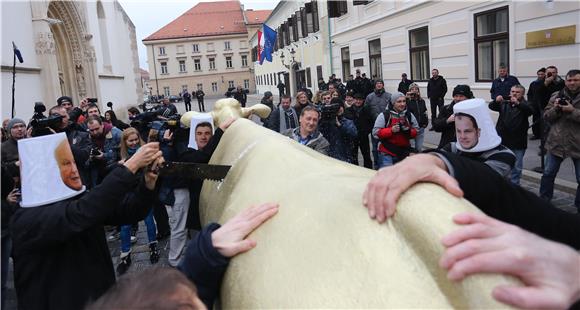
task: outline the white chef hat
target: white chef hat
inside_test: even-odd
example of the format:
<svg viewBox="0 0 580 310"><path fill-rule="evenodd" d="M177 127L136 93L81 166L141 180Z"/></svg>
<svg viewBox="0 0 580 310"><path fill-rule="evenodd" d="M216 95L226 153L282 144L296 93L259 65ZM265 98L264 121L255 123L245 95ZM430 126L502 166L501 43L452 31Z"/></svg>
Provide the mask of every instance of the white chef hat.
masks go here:
<svg viewBox="0 0 580 310"><path fill-rule="evenodd" d="M462 113L472 116L476 120L478 128L480 129L480 134L478 142L473 148L467 149L462 148L459 142L456 142L456 146L458 150L466 152L483 152L494 148L501 144L501 139L497 133L494 123L492 119L487 105L483 99L478 98L461 101L453 106L453 111L455 114Z"/></svg>

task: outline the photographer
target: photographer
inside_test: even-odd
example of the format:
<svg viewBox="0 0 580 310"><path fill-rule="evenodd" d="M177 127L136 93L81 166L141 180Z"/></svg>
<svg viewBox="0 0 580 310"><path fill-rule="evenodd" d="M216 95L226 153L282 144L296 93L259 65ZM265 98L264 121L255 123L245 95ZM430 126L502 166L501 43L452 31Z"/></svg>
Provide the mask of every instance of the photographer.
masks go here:
<svg viewBox="0 0 580 310"><path fill-rule="evenodd" d="M569 71L566 76L565 88L558 92L553 94L545 110L544 115L545 120L551 124L551 128L546 140L545 146L547 151L545 168L541 179L540 190L540 197L549 201L553 195L554 181L562 162L566 157L570 157L574 164L577 183L580 183L580 76L580 70L576 69ZM580 184L576 190L575 205L580 212Z"/></svg>
<svg viewBox="0 0 580 310"><path fill-rule="evenodd" d="M376 119L373 130L373 136L380 141L378 149L379 153L378 155L379 161L377 164L379 168L391 166L407 157L411 152L410 140L416 136L419 125L414 115L407 110L406 96L396 91L391 97L393 103L383 112Z"/></svg>
<svg viewBox="0 0 580 310"><path fill-rule="evenodd" d="M91 184L90 179L90 170L87 163L90 157L90 153L93 146L90 139L89 133L78 128L78 125L69 121L69 115L64 107L60 106L54 106L49 111L49 116L58 116L62 117L61 122L53 128L49 129L54 133L64 132L67 136L75 161L78 166L81 178L84 184L89 185Z"/></svg>
<svg viewBox="0 0 580 310"><path fill-rule="evenodd" d="M415 83L411 83L409 86L409 90L406 94L407 102L407 109L414 115L418 122L419 126L417 135L414 140L414 147L418 152L422 151L424 138L424 133L425 129L428 125L428 118L426 104L424 100L421 97L419 86Z"/></svg>
<svg viewBox="0 0 580 310"><path fill-rule="evenodd" d="M328 101L330 94L326 93L323 97L324 103L319 107L320 113L319 131L329 143L328 156L342 161L349 162L348 159L351 157L349 152L344 144L341 131L338 125L341 124L338 120L338 114L340 107L344 105L343 101L339 98L334 98Z"/></svg>
<svg viewBox="0 0 580 310"><path fill-rule="evenodd" d="M527 147L527 134L529 126L528 118L533 112L532 108L524 98L525 88L521 85L516 85L511 88L509 97L499 102L495 100L489 103L489 109L499 112L499 116L496 127L497 132L502 140L502 144L514 152L516 159L514 170L512 168L510 179L513 184L519 185L522 172L524 155Z"/></svg>
<svg viewBox="0 0 580 310"><path fill-rule="evenodd" d="M120 129L114 127L108 123L104 123L98 115L90 115L86 122L92 142L95 147L91 149L90 161L92 166L96 171L96 175L93 175L93 185L99 184L106 174L108 170L115 166L120 159L120 155L119 151L122 133Z"/></svg>

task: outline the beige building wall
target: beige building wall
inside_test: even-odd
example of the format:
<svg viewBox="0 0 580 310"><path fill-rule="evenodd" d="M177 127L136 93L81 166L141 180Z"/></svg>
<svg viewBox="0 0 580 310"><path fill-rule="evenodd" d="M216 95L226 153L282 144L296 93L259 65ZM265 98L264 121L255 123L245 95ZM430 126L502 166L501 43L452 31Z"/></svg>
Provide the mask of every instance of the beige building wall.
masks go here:
<svg viewBox="0 0 580 310"><path fill-rule="evenodd" d="M311 81L306 86L314 92L318 90L317 79L317 67L322 67L322 77L327 80L330 73L330 52L327 28L326 13L326 3L323 1L317 1L319 18L319 30L314 33L309 33L307 37L301 38L297 41L273 53L272 58L273 62L264 61L261 66L258 62L254 63L256 81L256 88L258 93L262 94L267 91L278 94L277 86L279 75L282 79L284 73L289 75L290 91L290 95L294 97L296 93L297 86L296 81L296 75L302 72L306 75L306 82ZM305 1L285 1L279 3L265 23L275 30L283 23L302 7L304 7ZM291 49L296 53L294 55L295 63L299 66L291 68ZM258 45L257 34L251 38L250 45L253 47ZM284 54L284 62L282 62L281 55Z"/></svg>
<svg viewBox="0 0 580 310"><path fill-rule="evenodd" d="M186 84L188 91L197 89L197 84L203 84L203 89L206 95L223 95L229 86L228 81L234 81L234 87L239 85L254 91L250 70L251 66L251 55L246 33L238 35L226 35L210 37L188 38L168 40L143 41L147 48L150 78L150 86L154 95L158 93L163 96L165 87L169 87L170 95L179 95ZM231 57L233 67L227 68L226 57ZM215 61L215 68L210 68L210 61L213 57ZM200 67L198 71L195 66L195 61L199 59ZM162 63L166 63L167 67L166 74L162 69ZM186 68L180 68L180 61L184 62ZM217 83L217 90L212 87L211 83ZM226 42L229 42L229 49L226 49ZM194 51L194 45L198 47ZM245 56L246 62L242 61Z"/></svg>
<svg viewBox="0 0 580 310"><path fill-rule="evenodd" d="M341 47L349 47L351 72L357 69L369 73L369 60L368 41L379 38L381 43L382 75L388 91L395 91L400 80L401 73L405 72L410 75L409 31L427 26L429 37L429 62L431 68L438 68L441 74L446 78L449 90L446 99L451 100L451 89L458 84L467 84L473 89L476 96L488 99L491 82L476 82L474 31L474 14L508 6L509 49L509 64L510 74L517 76L526 88L535 78L537 69L551 65L557 66L562 76L570 69L580 68L580 1L482 1L476 2L440 1L374 1L369 4L354 7L349 1L348 13L338 18L331 19L331 31L333 51L333 72L342 77ZM526 33L529 32L571 25L576 25L576 38L573 44L534 48L526 48ZM363 58L364 66L355 67L352 60ZM425 96L427 82L419 82Z"/></svg>

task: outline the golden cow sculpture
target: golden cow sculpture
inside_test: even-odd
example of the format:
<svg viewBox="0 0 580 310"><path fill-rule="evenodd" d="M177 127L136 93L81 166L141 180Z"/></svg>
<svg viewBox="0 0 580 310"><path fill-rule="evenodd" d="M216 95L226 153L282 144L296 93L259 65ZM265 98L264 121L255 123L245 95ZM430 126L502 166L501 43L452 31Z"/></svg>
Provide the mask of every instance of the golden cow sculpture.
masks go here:
<svg viewBox="0 0 580 310"><path fill-rule="evenodd" d="M438 261L444 251L440 238L458 227L450 219L457 213L478 210L467 201L451 196L438 186L431 184L420 184L411 188L399 199L396 216L383 225L369 219L367 211L362 205L362 193L374 171L338 161L307 148L277 133L259 126L249 120L239 119L226 132L209 163L233 166L223 182L205 181L200 200L200 210L203 223L216 222L223 223L248 206L268 202L277 202L280 206L279 213L251 234L251 238L257 241L257 248L233 258L225 276L221 292L221 303L224 308L438 308L506 308L491 297L491 290L497 285L517 282L514 278L491 274L470 276L460 282L453 282L447 279L445 270L439 267ZM224 106L227 111L213 111L216 123L232 116L231 111L238 111L238 116L243 116L240 110L218 101L215 107Z"/></svg>

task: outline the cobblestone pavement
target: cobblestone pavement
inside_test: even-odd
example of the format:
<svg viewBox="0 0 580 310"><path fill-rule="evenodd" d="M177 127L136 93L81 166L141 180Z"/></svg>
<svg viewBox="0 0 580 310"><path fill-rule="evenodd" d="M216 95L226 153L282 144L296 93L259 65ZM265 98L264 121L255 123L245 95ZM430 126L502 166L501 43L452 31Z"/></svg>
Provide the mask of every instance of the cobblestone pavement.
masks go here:
<svg viewBox="0 0 580 310"><path fill-rule="evenodd" d="M149 260L149 249L147 239L146 229L142 221L140 224L139 231L137 235L139 241L132 247L132 264L127 273L136 273L154 266L169 266L168 261L169 238L160 241L158 247L160 251L160 259L157 264L152 265ZM574 203L574 195L570 193L555 189L552 204L557 207L571 213L577 213ZM7 292L6 309L16 309L16 299L13 281L12 264L11 263L8 281L8 287ZM120 240L108 242L114 267L119 262L120 247ZM537 195L539 188L539 181L529 178L522 178L521 182L521 186L526 189ZM206 100L206 108L211 109L216 100L211 98ZM184 110L183 103L178 103L177 107L182 114ZM359 161L362 162L362 157ZM197 105L191 104L195 107Z"/></svg>

